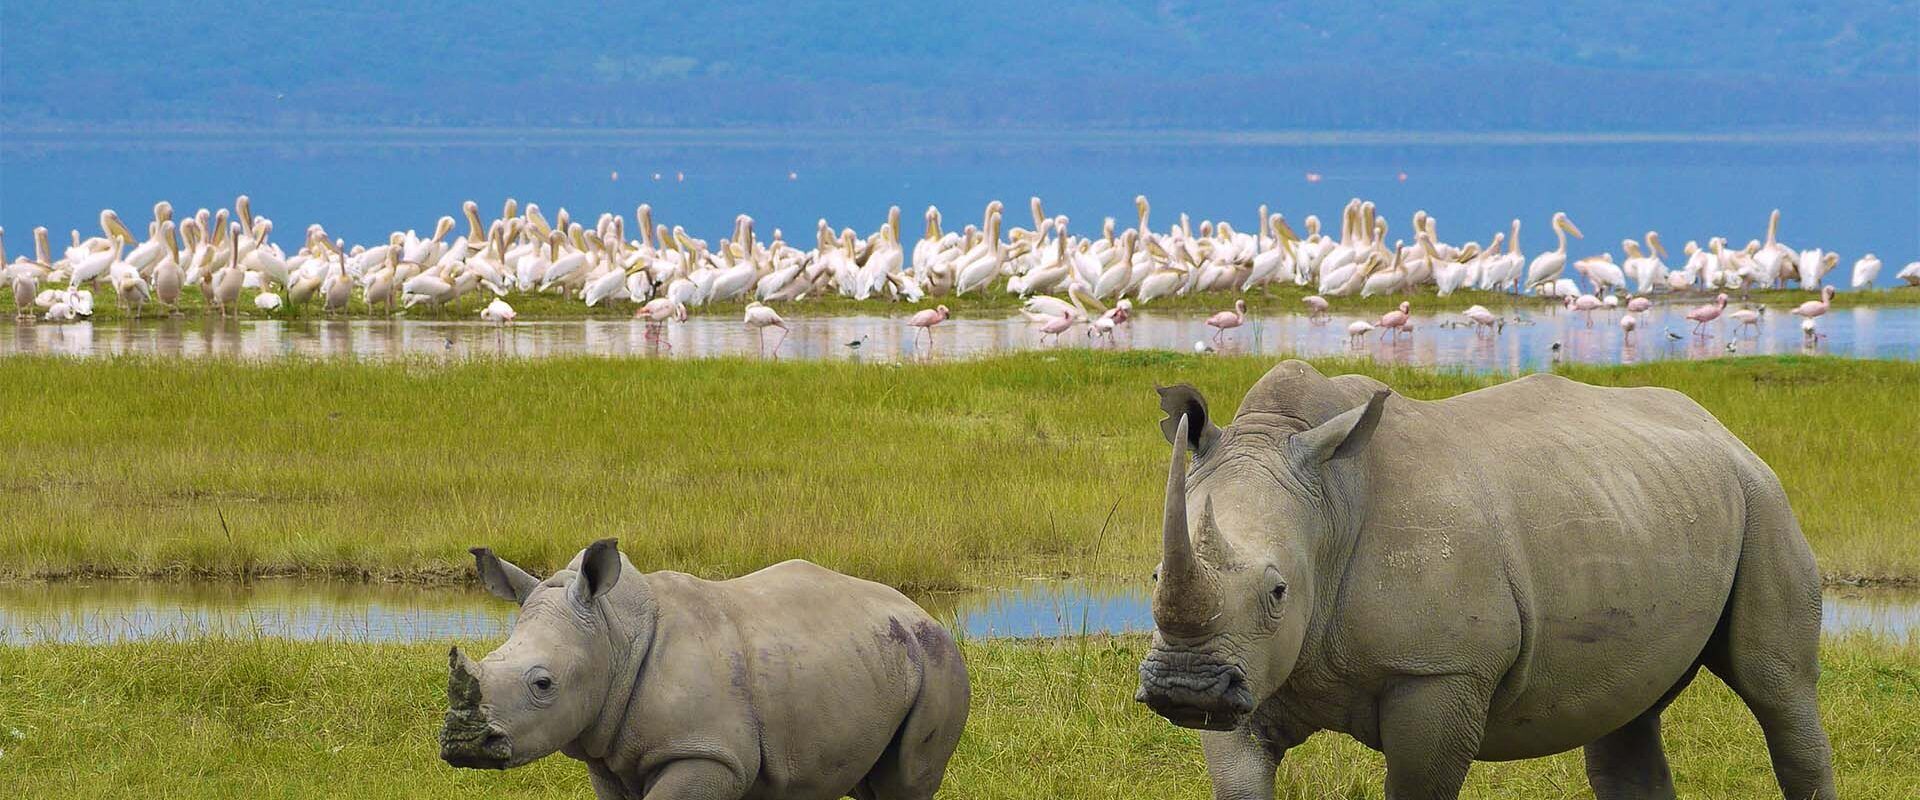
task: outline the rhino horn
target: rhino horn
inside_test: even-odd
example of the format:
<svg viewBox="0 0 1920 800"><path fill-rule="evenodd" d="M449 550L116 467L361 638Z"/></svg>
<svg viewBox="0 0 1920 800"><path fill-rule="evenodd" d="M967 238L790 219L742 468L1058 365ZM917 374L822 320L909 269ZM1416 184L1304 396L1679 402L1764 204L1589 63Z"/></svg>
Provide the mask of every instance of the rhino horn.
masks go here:
<svg viewBox="0 0 1920 800"><path fill-rule="evenodd" d="M1188 417L1184 414L1179 417L1173 439L1172 458L1166 487L1163 536L1162 580L1183 576L1192 569L1193 554L1186 511L1186 460L1188 440Z"/></svg>
<svg viewBox="0 0 1920 800"><path fill-rule="evenodd" d="M469 710L478 709L481 702L481 692L477 665L455 645L450 651L450 671L448 688L449 706L454 709Z"/></svg>

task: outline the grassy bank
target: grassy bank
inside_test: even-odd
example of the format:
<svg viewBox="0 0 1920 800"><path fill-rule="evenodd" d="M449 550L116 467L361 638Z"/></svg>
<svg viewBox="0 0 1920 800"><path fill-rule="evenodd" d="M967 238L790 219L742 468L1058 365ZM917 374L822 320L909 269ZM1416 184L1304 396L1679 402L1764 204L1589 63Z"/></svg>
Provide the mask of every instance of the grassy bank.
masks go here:
<svg viewBox="0 0 1920 800"><path fill-rule="evenodd" d="M638 564L724 577L794 556L909 588L950 588L1043 573L1140 575L1152 566L1165 453L1153 385L1187 381L1200 386L1224 414L1272 363L1269 359L1072 351L923 366L590 359L421 363L0 359L0 579L87 574L168 575L320 574L430 580L468 574L468 547L483 543L536 570L554 569L594 537L617 536ZM1907 579L1920 574L1920 406L1920 364L1794 358L1669 362L1622 368L1567 368L1587 382L1673 386L1700 400L1778 471L1825 570L1836 576ZM1500 378L1327 360L1322 371L1370 373L1410 396L1432 399L1484 386Z"/></svg>
<svg viewBox="0 0 1920 800"><path fill-rule="evenodd" d="M122 796L183 797L589 797L585 768L558 756L506 773L458 771L439 763L433 740L445 705L445 644L363 645L208 640L192 642L0 649L0 777L22 797ZM1126 639L969 643L965 647L974 687L973 713L941 798L1197 798L1210 797L1196 739L1131 702L1144 640ZM1920 703L1920 645L1856 640L1829 642L1823 651L1822 704L1843 795L1906 798L1920 794L1920 774L1908 760L1920 747L1920 719L1900 711ZM1778 798L1757 726L1729 689L1704 673L1664 717L1667 748L1682 795L1719 798ZM1383 764L1378 755L1337 734L1321 734L1290 754L1281 771L1282 798L1379 798ZM1466 798L1588 798L1579 754L1569 753L1546 759L1474 766Z"/></svg>

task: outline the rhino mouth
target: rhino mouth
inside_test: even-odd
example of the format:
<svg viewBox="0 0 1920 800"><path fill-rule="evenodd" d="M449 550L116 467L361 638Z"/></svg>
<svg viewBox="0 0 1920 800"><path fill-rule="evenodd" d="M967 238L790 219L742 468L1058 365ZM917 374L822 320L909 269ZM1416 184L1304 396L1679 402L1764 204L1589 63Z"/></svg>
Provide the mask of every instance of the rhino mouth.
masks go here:
<svg viewBox="0 0 1920 800"><path fill-rule="evenodd" d="M516 765L512 757L511 741L506 732L478 711L464 710L449 710L439 738L441 759L453 767L502 770Z"/></svg>
<svg viewBox="0 0 1920 800"><path fill-rule="evenodd" d="M1177 726L1212 731L1233 730L1254 709L1255 703L1243 670L1238 667L1200 654L1155 649L1140 666L1141 681L1135 699Z"/></svg>

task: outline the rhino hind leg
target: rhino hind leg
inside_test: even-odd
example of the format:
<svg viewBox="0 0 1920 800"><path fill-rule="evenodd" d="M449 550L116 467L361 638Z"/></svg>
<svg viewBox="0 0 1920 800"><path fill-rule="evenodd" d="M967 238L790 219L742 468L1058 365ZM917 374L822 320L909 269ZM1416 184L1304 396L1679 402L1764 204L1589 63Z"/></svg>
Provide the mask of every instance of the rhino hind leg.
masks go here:
<svg viewBox="0 0 1920 800"><path fill-rule="evenodd" d="M1731 687L1754 715L1763 731L1776 779L1785 797L1832 800L1837 797L1831 764L1832 750L1820 719L1817 694L1819 636L1821 617L1821 579L1811 553L1776 480L1771 477L1748 490L1748 524L1733 589L1719 629L1705 654L1705 666Z"/></svg>
<svg viewBox="0 0 1920 800"><path fill-rule="evenodd" d="M1692 682L1700 666L1697 662L1655 705L1619 729L1587 745L1584 752L1586 773L1597 800L1669 800L1676 796L1660 732L1661 716L1670 703Z"/></svg>
<svg viewBox="0 0 1920 800"><path fill-rule="evenodd" d="M1651 710L1621 728L1586 746L1585 756L1588 779L1597 800L1672 800L1676 795L1660 735L1660 716L1658 711Z"/></svg>
<svg viewBox="0 0 1920 800"><path fill-rule="evenodd" d="M925 688L902 722L879 760L852 793L857 800L932 800L942 781L948 761L957 747L964 727L969 699L963 675L957 690L928 692Z"/></svg>

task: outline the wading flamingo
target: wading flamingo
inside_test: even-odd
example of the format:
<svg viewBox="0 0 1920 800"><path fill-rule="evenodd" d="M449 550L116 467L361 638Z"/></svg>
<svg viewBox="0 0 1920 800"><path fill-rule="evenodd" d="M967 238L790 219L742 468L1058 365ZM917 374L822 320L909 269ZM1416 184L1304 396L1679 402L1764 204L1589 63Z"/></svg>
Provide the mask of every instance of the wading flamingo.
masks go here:
<svg viewBox="0 0 1920 800"><path fill-rule="evenodd" d="M944 305L939 305L932 309L924 309L917 312L908 319L907 325L926 331L929 350L933 344L933 338L932 329L949 318L949 308ZM918 330L914 335L917 342Z"/></svg>
<svg viewBox="0 0 1920 800"><path fill-rule="evenodd" d="M1383 315L1377 324L1378 327L1392 330L1396 339L1401 332L1412 330L1408 327L1410 320L1410 303L1402 301L1398 308Z"/></svg>
<svg viewBox="0 0 1920 800"><path fill-rule="evenodd" d="M1825 314L1830 310L1830 305L1836 291L1834 285L1823 286L1821 292L1821 299L1805 301L1789 313L1806 318L1810 320Z"/></svg>
<svg viewBox="0 0 1920 800"><path fill-rule="evenodd" d="M1236 300L1234 309L1230 311L1223 311L1215 313L1206 320L1204 324L1217 329L1212 341L1218 344L1227 330L1243 325L1246 319L1246 304L1244 300Z"/></svg>
<svg viewBox="0 0 1920 800"><path fill-rule="evenodd" d="M1719 318L1729 299L1728 295L1721 293L1716 298L1714 302L1700 306L1686 312L1685 318L1696 323L1695 335L1711 338L1711 335L1706 333L1705 328L1706 324Z"/></svg>
<svg viewBox="0 0 1920 800"><path fill-rule="evenodd" d="M774 351L776 355L790 332L780 315L772 308L755 300L746 306L744 317L745 324L755 329L759 335L760 353L765 354L764 332L767 327L776 327L782 330L781 338L775 344Z"/></svg>

